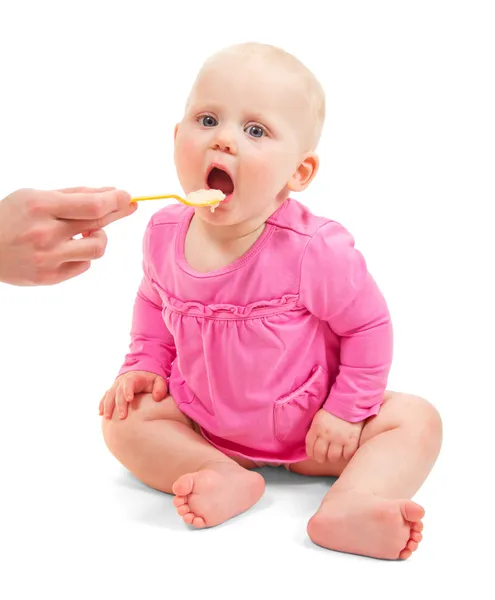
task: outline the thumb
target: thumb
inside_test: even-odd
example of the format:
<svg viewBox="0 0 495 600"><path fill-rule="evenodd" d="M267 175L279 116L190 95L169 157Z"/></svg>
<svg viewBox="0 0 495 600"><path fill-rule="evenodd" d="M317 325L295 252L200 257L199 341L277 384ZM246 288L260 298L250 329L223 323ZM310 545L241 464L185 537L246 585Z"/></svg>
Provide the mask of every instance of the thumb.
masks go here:
<svg viewBox="0 0 495 600"><path fill-rule="evenodd" d="M165 380L162 377L158 376L155 379L153 384L152 395L153 400L160 401L166 397L167 393L167 385Z"/></svg>

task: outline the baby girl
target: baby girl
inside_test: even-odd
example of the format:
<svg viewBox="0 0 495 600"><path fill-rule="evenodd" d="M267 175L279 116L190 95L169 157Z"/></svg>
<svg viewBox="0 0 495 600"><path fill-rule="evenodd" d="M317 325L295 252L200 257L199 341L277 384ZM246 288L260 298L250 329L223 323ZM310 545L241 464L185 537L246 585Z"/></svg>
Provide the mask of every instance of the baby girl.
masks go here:
<svg viewBox="0 0 495 600"><path fill-rule="evenodd" d="M437 411L426 399L386 390L392 355L392 326L387 305L350 233L335 221L315 215L291 196L306 189L319 170L317 148L325 117L325 94L313 74L293 56L271 45L248 43L224 49L206 61L195 80L182 119L175 127L175 162L180 182L186 194L203 188L221 190L226 197L213 213L209 207L167 206L153 216L144 235L143 277L135 299L130 348L117 378L100 403L105 443L116 458L145 484L175 496L174 505L185 522L199 528L217 525L252 507L264 494L265 482L257 467L280 466L301 475L338 477L306 527L312 542L330 549L388 559L407 559L422 539L424 509L411 500L430 472L441 448L442 424Z"/></svg>

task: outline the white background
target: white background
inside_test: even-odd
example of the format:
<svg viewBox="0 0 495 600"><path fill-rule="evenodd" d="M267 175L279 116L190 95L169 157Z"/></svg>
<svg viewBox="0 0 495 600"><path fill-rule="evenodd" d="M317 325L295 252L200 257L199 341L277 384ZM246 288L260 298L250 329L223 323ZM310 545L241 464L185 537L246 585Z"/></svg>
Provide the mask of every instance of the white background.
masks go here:
<svg viewBox="0 0 495 600"><path fill-rule="evenodd" d="M414 558L398 564L325 551L309 543L304 528L331 482L307 479L269 469L267 495L252 511L214 530L190 531L175 514L170 497L143 487L114 460L102 443L97 407L100 396L111 383L127 349L132 303L140 276L141 238L148 219L162 204L144 202L133 217L109 227L108 253L85 275L54 288L0 288L0 475L1 479L0 590L1 598L140 598L215 596L219 598L277 597L410 598L459 593L479 598L493 597L493 502L488 493L493 477L494 360L493 225L489 217L494 200L495 122L493 3L476 1L356 2L176 2L99 2L1 0L0 17L0 198L20 187L50 189L77 185L122 187L135 195L180 192L173 166L173 128L198 67L207 55L230 43L255 40L283 46L303 60L321 80L328 94L328 119L320 149L322 169L311 187L298 198L318 213L342 222L354 235L390 305L395 326L395 359L389 387L422 395L434 402L444 418L445 436L441 458L415 499L426 507L424 540Z"/></svg>

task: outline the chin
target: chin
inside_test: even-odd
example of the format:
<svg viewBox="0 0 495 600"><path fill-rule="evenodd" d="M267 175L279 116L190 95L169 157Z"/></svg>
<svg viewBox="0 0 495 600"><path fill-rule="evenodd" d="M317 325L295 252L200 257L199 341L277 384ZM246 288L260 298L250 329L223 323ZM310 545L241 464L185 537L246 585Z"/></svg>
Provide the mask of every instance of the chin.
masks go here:
<svg viewBox="0 0 495 600"><path fill-rule="evenodd" d="M242 223L246 218L239 214L234 210L226 206L221 209L217 208L213 214L210 209L206 207L205 208L197 209L197 215L204 221L212 225L225 226L233 226Z"/></svg>
<svg viewBox="0 0 495 600"><path fill-rule="evenodd" d="M196 213L202 220L211 224L222 225L231 225L236 223L237 221L233 216L230 211L219 211L218 207L213 214L208 207L196 209Z"/></svg>

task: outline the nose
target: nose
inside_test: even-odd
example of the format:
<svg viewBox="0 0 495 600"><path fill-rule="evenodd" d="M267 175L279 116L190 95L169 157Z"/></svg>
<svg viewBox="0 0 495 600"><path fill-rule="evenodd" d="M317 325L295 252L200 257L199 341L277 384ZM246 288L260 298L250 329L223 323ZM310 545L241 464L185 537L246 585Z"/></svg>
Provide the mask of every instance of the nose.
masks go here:
<svg viewBox="0 0 495 600"><path fill-rule="evenodd" d="M212 149L224 152L231 154L236 154L237 150L234 138L234 135L231 129L217 127L215 130L215 134L212 145Z"/></svg>

